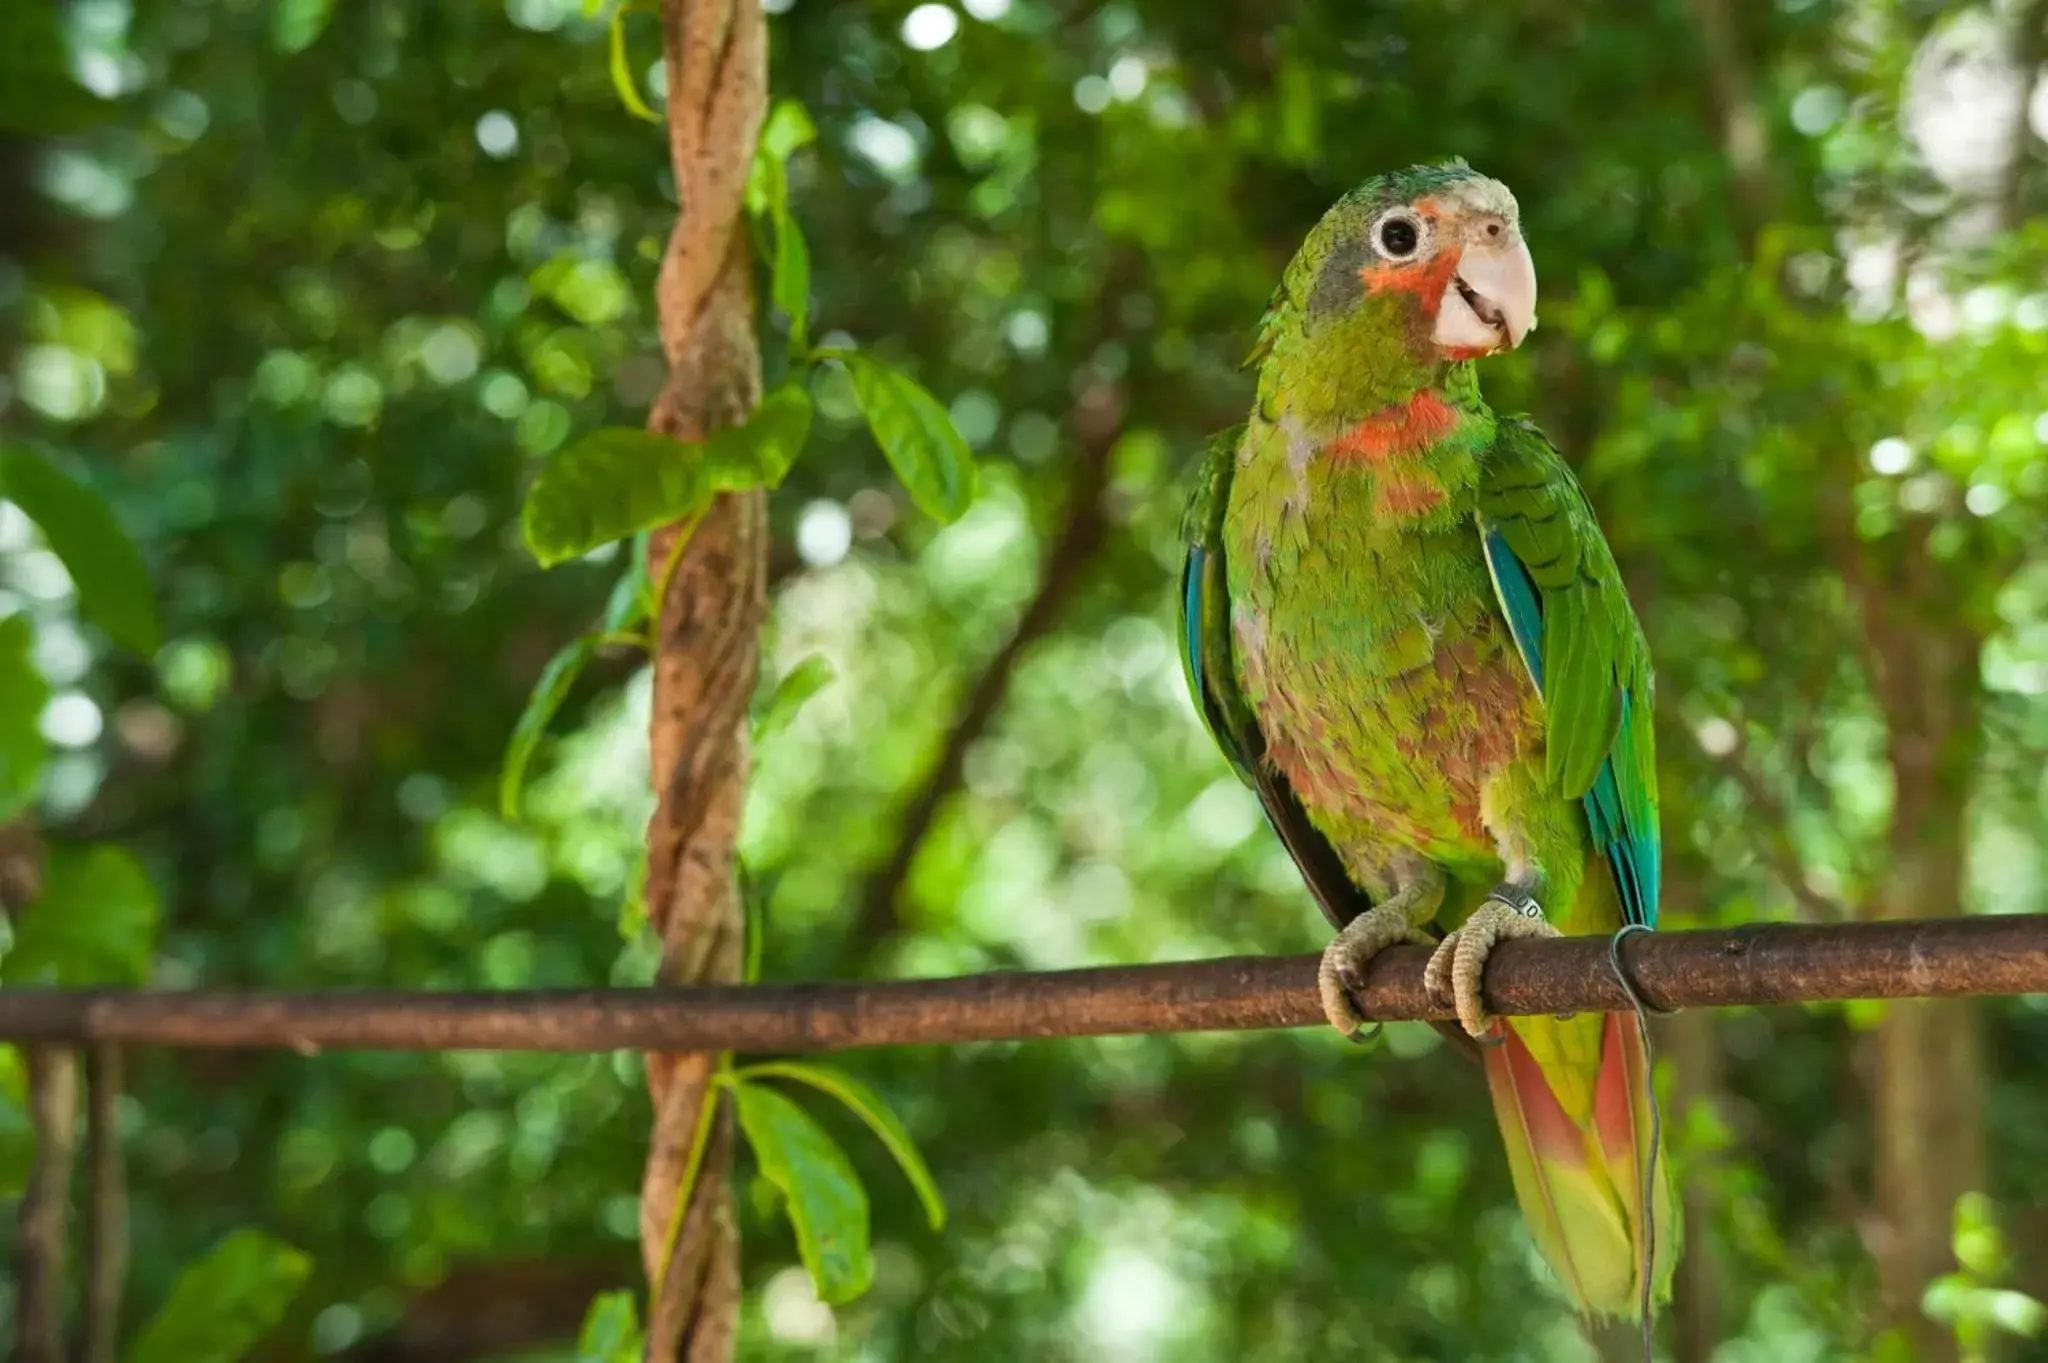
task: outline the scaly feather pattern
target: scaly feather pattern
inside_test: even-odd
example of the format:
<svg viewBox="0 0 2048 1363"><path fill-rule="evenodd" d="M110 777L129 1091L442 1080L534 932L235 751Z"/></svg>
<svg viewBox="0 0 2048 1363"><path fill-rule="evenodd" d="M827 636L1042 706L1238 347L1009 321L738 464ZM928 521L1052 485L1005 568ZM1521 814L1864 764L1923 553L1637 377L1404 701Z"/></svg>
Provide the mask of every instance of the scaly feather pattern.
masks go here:
<svg viewBox="0 0 2048 1363"><path fill-rule="evenodd" d="M1203 721L1241 779L1255 791L1269 820L1301 870L1314 898L1332 925L1340 928L1371 904L1351 881L1327 840L1311 825L1297 797L1266 761L1265 741L1235 682L1221 532L1236 445L1244 429L1239 426L1211 440L1183 521L1183 537L1188 547L1180 587L1182 659L1186 676Z"/></svg>

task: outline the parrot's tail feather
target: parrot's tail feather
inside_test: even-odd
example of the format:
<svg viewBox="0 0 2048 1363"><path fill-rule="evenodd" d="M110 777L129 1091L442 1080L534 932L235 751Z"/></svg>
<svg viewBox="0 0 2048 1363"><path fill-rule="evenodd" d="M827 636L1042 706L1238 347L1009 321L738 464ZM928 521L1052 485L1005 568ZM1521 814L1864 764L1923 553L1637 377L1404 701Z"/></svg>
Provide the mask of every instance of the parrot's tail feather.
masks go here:
<svg viewBox="0 0 2048 1363"><path fill-rule="evenodd" d="M1638 1034L1623 1014L1562 1019L1523 1018L1503 1028L1503 1044L1486 1052L1486 1069L1517 1195L1536 1242L1578 1310L1586 1316L1637 1319L1642 1314L1642 1276L1647 1262L1653 1303L1668 1300L1681 1234L1667 1163L1652 1143L1646 1057ZM1656 1159L1652 1191L1654 1221L1644 1213L1645 1162ZM1550 1061L1550 1073L1538 1062L1538 1053Z"/></svg>

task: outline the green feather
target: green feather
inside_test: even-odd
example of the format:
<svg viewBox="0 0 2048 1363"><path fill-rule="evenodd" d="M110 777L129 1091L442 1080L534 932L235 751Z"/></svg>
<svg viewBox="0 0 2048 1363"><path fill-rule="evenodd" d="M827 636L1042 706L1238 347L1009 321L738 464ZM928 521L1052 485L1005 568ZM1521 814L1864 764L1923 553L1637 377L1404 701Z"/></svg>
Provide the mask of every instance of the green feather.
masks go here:
<svg viewBox="0 0 2048 1363"><path fill-rule="evenodd" d="M1370 906L1370 900L1352 883L1334 849L1312 825L1297 795L1265 760L1266 743L1239 685L1231 631L1224 524L1237 446L1245 428L1240 425L1210 439L1183 520L1183 536L1188 548L1180 590L1182 660L1197 710L1239 777L1257 793L1267 817L1294 859L1321 910L1339 928Z"/></svg>
<svg viewBox="0 0 2048 1363"><path fill-rule="evenodd" d="M1212 437L1203 455L1183 519L1182 534L1189 551L1183 569L1180 599L1182 658L1188 685L1205 725L1245 783L1255 781L1247 753L1257 749L1255 724L1234 681L1235 668L1229 653L1228 604L1222 581L1224 558L1221 529L1228 497L1234 449L1245 428L1238 426Z"/></svg>
<svg viewBox="0 0 2048 1363"><path fill-rule="evenodd" d="M1499 537L1526 570L1540 597L1543 625L1540 667L1530 660L1545 702L1547 774L1565 796L1585 799L1593 842L1612 861L1628 918L1649 925L1655 924L1661 864L1654 758L1652 671L1648 648L1609 546L1569 466L1539 429L1525 419L1502 420L1477 491L1481 534Z"/></svg>

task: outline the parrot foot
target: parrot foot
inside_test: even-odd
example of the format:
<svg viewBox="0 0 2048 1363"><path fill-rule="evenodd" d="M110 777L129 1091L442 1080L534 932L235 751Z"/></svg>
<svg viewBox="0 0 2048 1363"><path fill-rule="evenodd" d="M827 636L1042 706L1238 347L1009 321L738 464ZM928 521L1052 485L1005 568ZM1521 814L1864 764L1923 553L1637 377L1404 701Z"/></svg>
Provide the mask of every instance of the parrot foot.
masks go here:
<svg viewBox="0 0 2048 1363"><path fill-rule="evenodd" d="M1412 923L1404 906L1391 902L1374 907L1350 921L1325 950L1318 971L1319 996L1327 1018L1339 1033L1350 1039L1361 1040L1360 1033L1367 1021L1352 999L1362 991L1366 965L1382 951L1399 944L1435 945L1435 939Z"/></svg>
<svg viewBox="0 0 2048 1363"><path fill-rule="evenodd" d="M1499 888L1457 929L1444 938L1425 969L1425 989L1434 996L1452 1000L1464 1030L1484 1043L1495 1019L1486 1012L1482 992L1483 967L1494 946L1503 941L1561 936L1560 932L1543 917L1542 909L1530 892L1509 883Z"/></svg>

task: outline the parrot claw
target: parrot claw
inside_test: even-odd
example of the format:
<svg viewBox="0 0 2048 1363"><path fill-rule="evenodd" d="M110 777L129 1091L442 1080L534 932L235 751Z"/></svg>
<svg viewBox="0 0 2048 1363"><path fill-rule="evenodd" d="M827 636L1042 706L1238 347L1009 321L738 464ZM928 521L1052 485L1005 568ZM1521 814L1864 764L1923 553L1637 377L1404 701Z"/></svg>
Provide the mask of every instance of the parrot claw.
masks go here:
<svg viewBox="0 0 2048 1363"><path fill-rule="evenodd" d="M1490 1035L1496 1019L1486 1011L1482 991L1484 963L1495 946L1502 941L1560 936L1560 932L1543 917L1541 907L1529 891L1509 883L1494 892L1460 927L1444 938L1425 969L1425 989L1434 997L1452 1003L1466 1032L1482 1045L1499 1044L1501 1038Z"/></svg>
<svg viewBox="0 0 2048 1363"><path fill-rule="evenodd" d="M1404 943L1433 946L1434 940L1414 925L1400 907L1384 903L1351 920L1325 950L1318 971L1318 991L1326 1017L1339 1033L1364 1045L1378 1038L1379 1024L1366 1028L1367 1020L1354 1001L1363 992L1365 969L1372 959L1389 947Z"/></svg>

